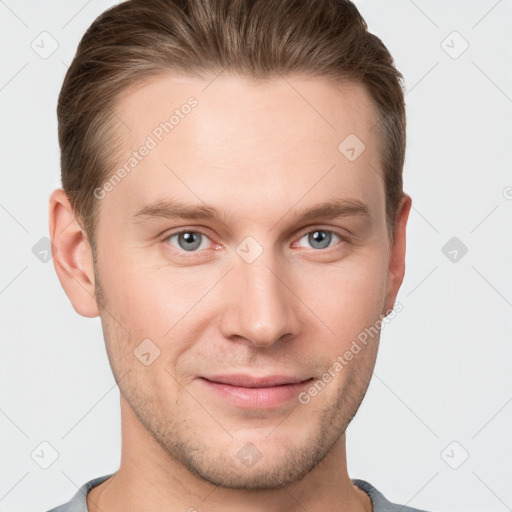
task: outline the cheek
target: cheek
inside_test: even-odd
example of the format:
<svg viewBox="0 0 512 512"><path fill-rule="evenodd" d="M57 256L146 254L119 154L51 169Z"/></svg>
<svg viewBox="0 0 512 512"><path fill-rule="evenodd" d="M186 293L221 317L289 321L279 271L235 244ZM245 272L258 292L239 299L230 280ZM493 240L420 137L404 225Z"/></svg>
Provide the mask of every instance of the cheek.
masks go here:
<svg viewBox="0 0 512 512"><path fill-rule="evenodd" d="M190 273L185 270L168 267L150 267L146 262L129 262L118 260L117 265L107 264L103 266L100 278L109 306L112 310L112 314L116 313L120 322L132 331L137 331L141 334L148 335L162 336L192 309L202 295L210 280L197 276L191 280Z"/></svg>
<svg viewBox="0 0 512 512"><path fill-rule="evenodd" d="M366 327L373 324L380 318L385 300L386 280L385 263L382 259L382 255L374 251L367 251L366 255L361 252L350 259L342 260L339 264L319 267L308 273L306 279L303 274L297 281L300 285L300 290L298 294L307 306L334 331L337 340L346 340L351 336L355 336Z"/></svg>

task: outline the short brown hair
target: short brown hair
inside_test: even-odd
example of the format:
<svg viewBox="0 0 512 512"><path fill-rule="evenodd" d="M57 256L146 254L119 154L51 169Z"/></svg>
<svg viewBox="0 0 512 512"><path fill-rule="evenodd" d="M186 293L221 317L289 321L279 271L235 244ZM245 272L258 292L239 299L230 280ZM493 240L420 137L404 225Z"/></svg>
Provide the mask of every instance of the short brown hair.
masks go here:
<svg viewBox="0 0 512 512"><path fill-rule="evenodd" d="M373 101L377 112L382 167L386 194L386 217L388 233L392 239L398 205L403 195L402 173L405 155L406 122L402 75L396 70L392 56L380 39L368 31L366 23L353 3L347 0L129 0L109 8L94 21L82 38L64 80L57 106L62 185L72 204L75 216L85 230L94 252L94 235L100 203L93 192L113 172L120 141L115 135L116 117L113 110L120 95L148 78L174 72L187 75L210 76L225 70L255 79L265 79L293 73L355 82L363 85Z"/></svg>

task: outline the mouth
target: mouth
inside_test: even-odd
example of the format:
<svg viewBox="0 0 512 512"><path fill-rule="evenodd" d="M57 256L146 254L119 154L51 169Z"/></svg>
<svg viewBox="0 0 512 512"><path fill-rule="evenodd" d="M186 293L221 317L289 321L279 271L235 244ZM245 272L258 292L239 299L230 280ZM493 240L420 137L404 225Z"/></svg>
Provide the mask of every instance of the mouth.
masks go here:
<svg viewBox="0 0 512 512"><path fill-rule="evenodd" d="M199 379L208 391L229 404L242 408L257 409L272 409L286 404L296 397L315 378L311 377L306 379L294 377L277 375L264 377L256 377L244 375L225 375L221 376L201 377Z"/></svg>

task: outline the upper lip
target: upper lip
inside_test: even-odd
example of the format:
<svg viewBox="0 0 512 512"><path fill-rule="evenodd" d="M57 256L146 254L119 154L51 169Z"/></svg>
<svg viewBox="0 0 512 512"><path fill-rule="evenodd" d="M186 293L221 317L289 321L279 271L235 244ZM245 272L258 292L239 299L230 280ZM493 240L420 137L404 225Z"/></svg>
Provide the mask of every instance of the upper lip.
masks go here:
<svg viewBox="0 0 512 512"><path fill-rule="evenodd" d="M249 375L239 374L232 374L230 375L224 375L204 376L201 378L211 381L236 386L257 388L299 383L309 379L307 378L282 375L271 375L258 377Z"/></svg>

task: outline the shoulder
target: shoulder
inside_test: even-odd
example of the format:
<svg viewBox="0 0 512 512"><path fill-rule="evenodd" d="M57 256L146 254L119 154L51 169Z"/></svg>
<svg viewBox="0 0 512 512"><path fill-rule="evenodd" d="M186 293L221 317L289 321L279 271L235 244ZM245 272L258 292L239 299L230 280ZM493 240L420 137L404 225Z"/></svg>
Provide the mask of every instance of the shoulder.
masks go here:
<svg viewBox="0 0 512 512"><path fill-rule="evenodd" d="M46 512L88 512L86 498L89 491L94 487L98 485L113 475L109 474L91 480L80 487L71 500L59 506Z"/></svg>
<svg viewBox="0 0 512 512"><path fill-rule="evenodd" d="M373 512L426 512L426 511L406 506L393 503L386 499L385 496L372 485L366 481L359 479L352 479L353 484L368 494L372 502Z"/></svg>

